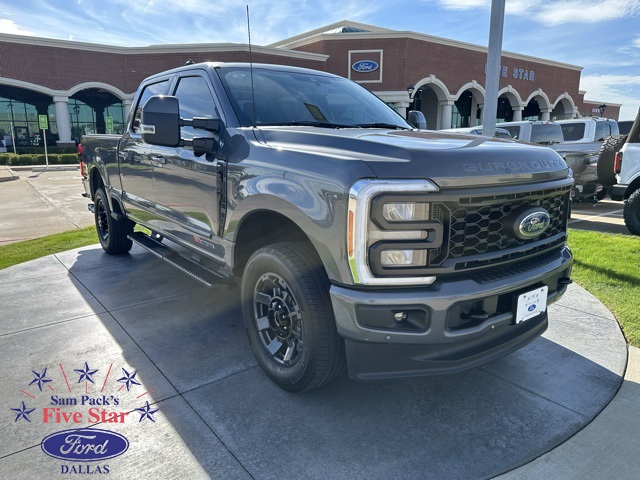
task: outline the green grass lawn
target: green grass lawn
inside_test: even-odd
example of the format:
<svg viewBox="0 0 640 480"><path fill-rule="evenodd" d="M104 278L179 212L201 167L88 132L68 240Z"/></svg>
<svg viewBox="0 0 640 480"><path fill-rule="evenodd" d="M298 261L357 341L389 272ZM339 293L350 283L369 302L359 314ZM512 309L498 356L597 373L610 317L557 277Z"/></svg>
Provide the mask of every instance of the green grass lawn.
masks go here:
<svg viewBox="0 0 640 480"><path fill-rule="evenodd" d="M574 258L573 279L601 301L614 315L620 324L628 343L640 348L640 237L628 235L611 234L571 229L569 235L569 242Z"/></svg>
<svg viewBox="0 0 640 480"><path fill-rule="evenodd" d="M595 296L614 314L620 324L628 342L636 347L640 347L640 237L576 230L570 230L569 241L574 257L573 279ZM85 228L61 233L42 238L0 246L0 269L30 260L55 253L98 243L95 227L91 226Z"/></svg>
<svg viewBox="0 0 640 480"><path fill-rule="evenodd" d="M13 243L6 245L0 246L0 269L48 255L89 245L95 244L99 242L95 226L91 226L80 229L72 230L36 239Z"/></svg>

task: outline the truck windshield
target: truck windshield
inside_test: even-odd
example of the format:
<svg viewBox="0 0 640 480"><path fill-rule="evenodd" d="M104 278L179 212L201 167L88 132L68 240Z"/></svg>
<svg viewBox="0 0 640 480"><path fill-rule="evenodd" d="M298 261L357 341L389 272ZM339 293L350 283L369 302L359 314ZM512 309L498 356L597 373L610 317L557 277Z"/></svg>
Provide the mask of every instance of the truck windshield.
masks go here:
<svg viewBox="0 0 640 480"><path fill-rule="evenodd" d="M532 143L545 144L564 143L564 139L561 125L549 123L551 124L533 124L532 127L531 139L530 140Z"/></svg>
<svg viewBox="0 0 640 480"><path fill-rule="evenodd" d="M256 126L305 125L333 128L379 128L408 129L412 128L404 119L378 98L357 84L344 78L308 72L269 69L253 66L253 96L251 73L248 67L219 67L218 73L241 125L249 127L254 125L254 109ZM255 110L252 102L255 98Z"/></svg>

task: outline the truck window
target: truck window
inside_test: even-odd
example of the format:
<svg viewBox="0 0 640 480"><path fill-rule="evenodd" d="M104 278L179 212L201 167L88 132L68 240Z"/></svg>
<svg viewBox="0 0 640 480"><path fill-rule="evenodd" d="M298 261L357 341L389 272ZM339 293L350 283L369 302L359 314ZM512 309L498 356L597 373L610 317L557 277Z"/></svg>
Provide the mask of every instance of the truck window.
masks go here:
<svg viewBox="0 0 640 480"><path fill-rule="evenodd" d="M520 139L520 131L521 127L519 126L502 126L499 128L503 128L508 131L513 139Z"/></svg>
<svg viewBox="0 0 640 480"><path fill-rule="evenodd" d="M547 144L562 143L564 139L562 130L560 126L556 124L533 124L530 142L541 144Z"/></svg>
<svg viewBox="0 0 640 480"><path fill-rule="evenodd" d="M195 117L220 118L206 80L202 77L198 76L181 77L174 94L179 99L180 109L180 117L186 119L191 119ZM203 130L197 130L190 127L182 127L181 132L182 138L189 139L196 137L212 136L212 132L207 132Z"/></svg>
<svg viewBox="0 0 640 480"><path fill-rule="evenodd" d="M616 131L611 122L596 122L596 126L595 141L604 141L608 137L615 134L618 134L618 131Z"/></svg>
<svg viewBox="0 0 640 480"><path fill-rule="evenodd" d="M585 131L585 124L580 122L581 123L573 123L561 124L564 141L575 141L580 140L584 137Z"/></svg>
<svg viewBox="0 0 640 480"><path fill-rule="evenodd" d="M378 124L394 125L402 129L412 128L408 123L386 104L362 87L349 80L331 75L325 75L314 72L293 72L259 68L254 68L252 73L247 67L222 67L217 70L226 91L241 125L247 127L253 125L254 108L252 103L255 99L255 125L297 125L312 124L317 126L356 127Z"/></svg>
<svg viewBox="0 0 640 480"><path fill-rule="evenodd" d="M137 134L141 133L140 129L142 113L142 108L149 98L155 95L165 94L168 87L169 80L165 80L160 82L155 83L145 86L137 103L131 129L133 133Z"/></svg>

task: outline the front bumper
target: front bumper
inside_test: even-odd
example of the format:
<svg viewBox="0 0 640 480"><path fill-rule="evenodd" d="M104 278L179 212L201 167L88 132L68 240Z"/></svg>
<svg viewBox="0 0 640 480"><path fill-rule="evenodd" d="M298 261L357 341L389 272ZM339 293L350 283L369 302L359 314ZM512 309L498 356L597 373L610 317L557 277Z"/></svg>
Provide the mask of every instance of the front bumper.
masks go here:
<svg viewBox="0 0 640 480"><path fill-rule="evenodd" d="M509 275L482 274L447 280L438 280L432 285L416 288L359 290L333 285L330 291L338 331L345 341L350 378L362 380L403 377L457 372L476 366L514 351L540 336L548 328L547 312L515 325L515 303L518 295L544 285L548 287L547 305L558 299L566 290L571 271L572 257L567 246L524 268L515 263Z"/></svg>

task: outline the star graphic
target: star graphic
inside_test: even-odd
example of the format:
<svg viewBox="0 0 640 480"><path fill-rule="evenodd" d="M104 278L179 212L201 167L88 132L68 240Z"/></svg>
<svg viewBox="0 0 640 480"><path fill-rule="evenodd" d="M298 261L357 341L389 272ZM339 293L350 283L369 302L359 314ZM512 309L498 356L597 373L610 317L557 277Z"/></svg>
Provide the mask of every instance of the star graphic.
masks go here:
<svg viewBox="0 0 640 480"><path fill-rule="evenodd" d="M147 418L153 422L155 422L155 421L152 416L152 415L158 411L158 409L152 410L151 411L151 406L150 406L148 401L147 400L145 406L140 408L136 408L135 410L141 412L141 416L139 421L140 423L143 419Z"/></svg>
<svg viewBox="0 0 640 480"><path fill-rule="evenodd" d="M84 370L80 369L75 369L73 370L79 374L79 378L78 383L79 383L84 380L88 380L89 382L94 383L93 379L90 377L98 371L97 369L93 370L90 370L86 361L85 363Z"/></svg>
<svg viewBox="0 0 640 480"><path fill-rule="evenodd" d="M122 368L124 374L125 375L117 380L119 382L123 382L126 384L127 392L128 390L129 392L131 385L140 385L140 383L135 380L135 377L137 373L137 370L130 374L129 373L126 369Z"/></svg>
<svg viewBox="0 0 640 480"><path fill-rule="evenodd" d="M50 382L53 380L46 378L47 368L45 368L43 372L39 375L36 371L32 371L35 377L29 384L30 385L37 383L39 390L42 391L42 385L45 383Z"/></svg>
<svg viewBox="0 0 640 480"><path fill-rule="evenodd" d="M18 413L16 417L15 422L22 418L26 420L31 423L31 422L28 416L30 414L35 410L35 408L33 409L27 410L27 408L24 402L24 400L21 404L21 408L12 408L10 409Z"/></svg>

